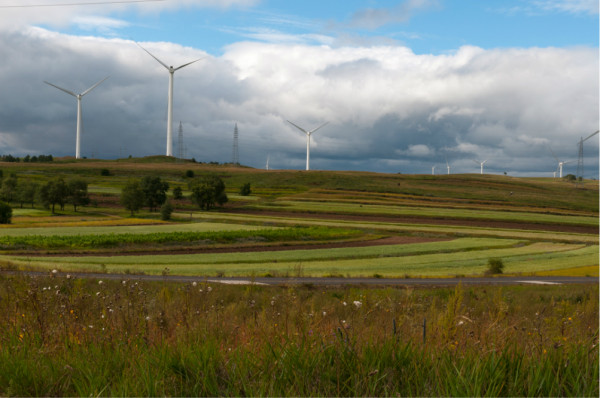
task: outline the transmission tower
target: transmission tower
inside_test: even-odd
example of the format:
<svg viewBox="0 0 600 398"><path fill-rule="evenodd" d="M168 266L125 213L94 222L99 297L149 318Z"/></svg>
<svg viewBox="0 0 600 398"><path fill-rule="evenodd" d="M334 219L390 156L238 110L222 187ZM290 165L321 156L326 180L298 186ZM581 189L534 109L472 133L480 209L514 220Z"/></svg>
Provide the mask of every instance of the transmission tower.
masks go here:
<svg viewBox="0 0 600 398"><path fill-rule="evenodd" d="M183 132L182 123L180 120L178 135L178 162L182 162L184 158L184 151L183 136Z"/></svg>
<svg viewBox="0 0 600 398"><path fill-rule="evenodd" d="M238 140L238 134L239 136L237 124L236 122L234 129L233 144L232 155L232 159L231 163L234 165L239 165L239 161Z"/></svg>
<svg viewBox="0 0 600 398"><path fill-rule="evenodd" d="M599 133L599 131L596 131L586 138L581 137L581 138L578 144L578 156L577 177L576 175L577 185L579 186L583 184L584 174L584 160L583 143L587 140Z"/></svg>

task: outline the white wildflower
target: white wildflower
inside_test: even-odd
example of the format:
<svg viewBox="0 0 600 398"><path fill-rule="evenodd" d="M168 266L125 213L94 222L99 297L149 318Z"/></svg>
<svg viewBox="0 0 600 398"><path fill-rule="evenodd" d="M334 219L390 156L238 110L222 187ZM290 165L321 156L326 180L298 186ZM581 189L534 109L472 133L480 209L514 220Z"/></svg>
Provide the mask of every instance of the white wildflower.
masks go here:
<svg viewBox="0 0 600 398"><path fill-rule="evenodd" d="M362 302L360 301L355 300L354 302L353 300L353 303L356 308L360 308L362 306Z"/></svg>
<svg viewBox="0 0 600 398"><path fill-rule="evenodd" d="M195 287L197 286L197 282L195 280L193 283L192 281L192 286Z"/></svg>

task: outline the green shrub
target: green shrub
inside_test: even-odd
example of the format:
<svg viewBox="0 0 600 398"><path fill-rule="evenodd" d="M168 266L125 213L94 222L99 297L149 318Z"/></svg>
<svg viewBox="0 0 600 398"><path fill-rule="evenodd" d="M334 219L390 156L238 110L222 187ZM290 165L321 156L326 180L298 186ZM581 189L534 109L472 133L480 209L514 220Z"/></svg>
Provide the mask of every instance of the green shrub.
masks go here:
<svg viewBox="0 0 600 398"><path fill-rule="evenodd" d="M502 259L498 258L492 258L488 259L488 269L487 273L492 274L501 274L503 273L504 265Z"/></svg>
<svg viewBox="0 0 600 398"><path fill-rule="evenodd" d="M173 211L173 207L171 203L167 200L162 206L160 210L161 216L161 220L166 221L171 219L171 215Z"/></svg>
<svg viewBox="0 0 600 398"><path fill-rule="evenodd" d="M183 198L183 192L181 187L175 187L172 192L173 193L173 197L175 200L179 200Z"/></svg>
<svg viewBox="0 0 600 398"><path fill-rule="evenodd" d="M247 196L251 194L251 185L250 183L246 183L241 187L240 191L240 195L245 196Z"/></svg>
<svg viewBox="0 0 600 398"><path fill-rule="evenodd" d="M109 169L103 168L105 169L101 169L100 174L102 176L110 176L111 174Z"/></svg>

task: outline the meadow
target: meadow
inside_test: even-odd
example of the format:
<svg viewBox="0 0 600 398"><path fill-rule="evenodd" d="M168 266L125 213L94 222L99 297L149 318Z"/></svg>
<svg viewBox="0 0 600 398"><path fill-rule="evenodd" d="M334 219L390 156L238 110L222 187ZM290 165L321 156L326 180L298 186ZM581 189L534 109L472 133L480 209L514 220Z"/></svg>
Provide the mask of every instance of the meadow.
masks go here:
<svg viewBox="0 0 600 398"><path fill-rule="evenodd" d="M598 396L598 287L593 285L572 286L458 287L454 289L391 289L229 286L200 282L186 283L85 280L65 278L0 277L0 351L0 395L33 396L471 396Z"/></svg>
<svg viewBox="0 0 600 398"><path fill-rule="evenodd" d="M4 175L42 183L58 176L83 178L88 182L91 202L75 211L68 206L55 214L40 206L14 206L12 223L0 226L0 396L453 396L599 396L598 284L527 286L479 286L443 288L296 286L229 286L206 282L212 276L270 277L322 276L354 278L486 276L491 259L502 261L502 275L598 276L598 181L585 181L578 187L564 180L485 175L411 175L347 172L265 170L174 161L164 157L110 161L61 159L49 164L0 163ZM171 220L162 220L159 213L142 209L133 216L119 204L119 191L130 178L160 175L170 186L169 196L174 208ZM172 189L179 186L187 197L188 175L218 175L226 184L229 202L210 211L202 211L187 199L172 198ZM120 274L122 281L54 276L51 270ZM160 283L128 280L130 274L164 275ZM43 270L50 276L30 277L25 273L8 274L1 271ZM168 275L197 276L194 283L169 282ZM250 182L252 195L240 195L240 188Z"/></svg>

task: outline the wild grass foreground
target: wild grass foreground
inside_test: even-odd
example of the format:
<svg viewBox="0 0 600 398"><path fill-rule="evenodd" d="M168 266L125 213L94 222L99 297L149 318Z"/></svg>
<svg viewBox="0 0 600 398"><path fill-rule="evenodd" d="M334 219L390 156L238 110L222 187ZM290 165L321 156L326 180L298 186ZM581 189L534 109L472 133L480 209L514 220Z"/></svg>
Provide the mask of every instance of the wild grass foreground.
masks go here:
<svg viewBox="0 0 600 398"><path fill-rule="evenodd" d="M349 396L599 396L598 286L458 287L454 289L388 289L234 286L199 283L186 284L14 276L0 278L0 380L0 395L39 396Z"/></svg>

